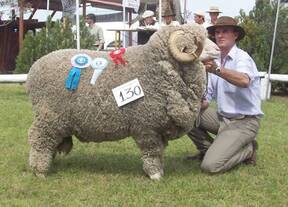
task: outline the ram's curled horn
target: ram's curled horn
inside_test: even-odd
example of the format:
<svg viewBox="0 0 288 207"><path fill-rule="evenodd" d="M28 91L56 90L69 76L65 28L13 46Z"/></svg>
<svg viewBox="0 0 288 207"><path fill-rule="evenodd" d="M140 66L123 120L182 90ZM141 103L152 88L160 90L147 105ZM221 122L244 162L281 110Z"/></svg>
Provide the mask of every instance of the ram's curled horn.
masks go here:
<svg viewBox="0 0 288 207"><path fill-rule="evenodd" d="M176 30L178 31L174 31L170 36L168 42L168 46L171 53L174 58L178 61L182 63L190 63L192 62L199 57L202 52L203 48L202 44L195 39L195 44L197 49L194 51L189 51L189 48L185 47L184 47L180 49L177 46L177 42L179 42L179 40L177 41L178 38L187 38L183 36L186 34L181 30Z"/></svg>

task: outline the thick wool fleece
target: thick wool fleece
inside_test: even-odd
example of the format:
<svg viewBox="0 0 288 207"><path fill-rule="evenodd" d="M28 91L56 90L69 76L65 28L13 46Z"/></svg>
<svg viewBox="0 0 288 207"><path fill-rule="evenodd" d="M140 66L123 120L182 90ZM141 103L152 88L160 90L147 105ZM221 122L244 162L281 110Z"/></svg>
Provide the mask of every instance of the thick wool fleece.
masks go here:
<svg viewBox="0 0 288 207"><path fill-rule="evenodd" d="M68 150L72 148L71 136L75 135L79 140L86 142L92 141L97 142L118 140L130 136L134 138L142 153L143 165L144 170L150 177L156 174L163 175L163 162L162 153L169 140L179 137L193 128L194 121L199 112L200 102L205 86L205 78L203 65L197 60L190 64L181 64L174 59L168 48L168 40L171 33L177 30L182 30L186 33L182 41L176 42L177 46L195 50L194 39L203 44L206 37L202 28L194 25L186 25L177 27L165 27L154 34L146 45L127 48L126 52L123 57L127 61L127 65L115 65L110 59L108 53L85 50L78 51L73 49L55 51L39 59L30 70L27 81L27 88L35 114L34 121L29 131L29 141L31 146L30 157L30 165L37 175L45 175L48 171L54 154L58 151L63 151L64 142L68 140ZM79 85L77 91L70 91L65 88L65 80L71 68L70 58L79 53L86 53L93 59L97 57L102 57L107 59L109 63L106 69L98 78L95 85L89 84L94 70L90 67L82 69ZM135 78L139 80L144 92L145 96L122 107L118 107L112 93L112 89Z"/></svg>

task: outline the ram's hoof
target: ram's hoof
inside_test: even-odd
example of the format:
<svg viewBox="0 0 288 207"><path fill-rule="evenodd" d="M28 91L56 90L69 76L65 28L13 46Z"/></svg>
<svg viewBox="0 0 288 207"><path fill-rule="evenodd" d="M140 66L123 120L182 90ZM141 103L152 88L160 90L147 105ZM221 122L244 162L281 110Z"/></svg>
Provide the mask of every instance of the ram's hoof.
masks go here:
<svg viewBox="0 0 288 207"><path fill-rule="evenodd" d="M152 175L150 175L150 179L152 180L159 181L161 178L162 177L160 172L156 173Z"/></svg>

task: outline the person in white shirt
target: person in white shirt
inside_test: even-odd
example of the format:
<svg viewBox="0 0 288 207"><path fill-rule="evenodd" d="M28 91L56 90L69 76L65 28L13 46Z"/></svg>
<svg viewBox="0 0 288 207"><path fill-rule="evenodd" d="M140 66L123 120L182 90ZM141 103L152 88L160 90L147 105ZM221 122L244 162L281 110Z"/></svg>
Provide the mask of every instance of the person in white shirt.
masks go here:
<svg viewBox="0 0 288 207"><path fill-rule="evenodd" d="M158 29L159 27L159 25L154 16L154 12L150 10L146 10L142 15L140 21L138 21L133 24L132 24L130 28L135 29Z"/></svg>
<svg viewBox="0 0 288 207"><path fill-rule="evenodd" d="M154 12L150 10L146 10L143 14L141 20L136 22L133 24L132 24L130 28L132 29L136 29L138 30L137 39L138 39L137 44L140 45L147 43L151 36L155 31L159 29L159 25L154 16Z"/></svg>
<svg viewBox="0 0 288 207"><path fill-rule="evenodd" d="M220 13L222 13L217 6L210 6L208 11L205 12L209 13L210 19L210 23L209 21L208 26L212 26L216 24L217 19Z"/></svg>
<svg viewBox="0 0 288 207"><path fill-rule="evenodd" d="M202 25L205 29L206 28L209 26L205 20L205 13L203 11L197 10L199 11L194 12L194 19L195 23Z"/></svg>
<svg viewBox="0 0 288 207"><path fill-rule="evenodd" d="M236 43L242 39L245 35L244 29L237 25L237 21L231 17L225 16L218 18L216 24L207 28L208 32L214 37L221 53L219 59L204 62L208 76L208 82L207 93L202 103L199 119L195 124L195 128L187 134L197 147L200 153L196 156L186 157L191 160L197 159L202 161L201 166L202 170L209 173L216 173L228 171L235 166L241 163L256 164L256 149L257 147L256 138L260 124L260 118L264 115L261 110L260 87L260 77L255 63L248 53L237 47ZM217 104L217 109L208 106L213 98ZM211 138L211 134L215 134L215 139Z"/></svg>
<svg viewBox="0 0 288 207"><path fill-rule="evenodd" d="M105 41L104 40L103 29L99 26L95 24L96 22L96 17L95 15L91 13L86 16L86 22L88 25L88 29L90 33L90 34L95 36L95 41L94 45L96 50L98 51L102 49L103 49Z"/></svg>

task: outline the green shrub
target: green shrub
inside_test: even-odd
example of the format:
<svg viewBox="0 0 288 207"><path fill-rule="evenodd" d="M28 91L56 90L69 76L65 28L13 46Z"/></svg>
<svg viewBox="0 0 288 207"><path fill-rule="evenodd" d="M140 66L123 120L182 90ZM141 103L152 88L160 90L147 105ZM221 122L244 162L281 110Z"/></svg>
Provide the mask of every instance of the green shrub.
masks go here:
<svg viewBox="0 0 288 207"><path fill-rule="evenodd" d="M47 22L45 27L35 34L31 33L27 33L25 36L23 47L17 57L16 62L16 68L14 73L28 73L30 68L34 62L43 56L53 51L66 48L76 48L76 32L72 32L71 27L72 26L69 22L63 23L59 21L55 22L52 22L50 17ZM92 49L94 40L94 36L90 35L90 34L83 20L81 20L80 25L80 37L81 35L80 44L81 49Z"/></svg>

